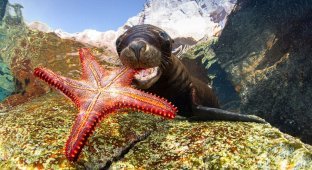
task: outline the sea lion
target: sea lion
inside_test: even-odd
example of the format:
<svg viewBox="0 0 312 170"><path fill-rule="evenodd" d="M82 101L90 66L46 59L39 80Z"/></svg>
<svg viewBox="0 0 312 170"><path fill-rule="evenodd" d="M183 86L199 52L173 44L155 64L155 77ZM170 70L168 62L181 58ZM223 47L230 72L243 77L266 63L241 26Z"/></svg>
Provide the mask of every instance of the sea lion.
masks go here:
<svg viewBox="0 0 312 170"><path fill-rule="evenodd" d="M165 31L155 26L146 24L131 27L124 33L117 38L116 43L116 49L122 64L135 69L144 69L135 76L133 83L136 87L160 96L166 98L174 104L179 110L178 115L180 115L196 121L217 120L240 121L264 123L264 121L255 117L231 112L220 109L219 106L218 100L212 89L207 85L198 79L190 75L189 71L187 69L178 58L171 53L173 40Z"/></svg>

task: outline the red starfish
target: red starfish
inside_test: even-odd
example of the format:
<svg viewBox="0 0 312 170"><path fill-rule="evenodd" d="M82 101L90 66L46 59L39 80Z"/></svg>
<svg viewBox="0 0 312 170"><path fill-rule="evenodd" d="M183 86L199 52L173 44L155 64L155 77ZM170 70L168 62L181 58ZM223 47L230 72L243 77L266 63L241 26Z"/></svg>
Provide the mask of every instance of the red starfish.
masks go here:
<svg viewBox="0 0 312 170"><path fill-rule="evenodd" d="M119 109L129 108L151 113L162 116L166 118L174 118L177 111L177 109L163 98L161 99L154 95L146 93L131 87L131 83L137 70L124 67L110 71L106 70L98 64L88 49L80 49L79 52L80 58L82 65L82 73L81 80L75 80L58 75L48 69L39 67L34 70L34 75L43 80L60 91L72 100L79 109L79 113L72 128L72 130L66 144L65 153L66 157L71 161L76 161L85 143L94 130L97 123L105 116Z"/></svg>

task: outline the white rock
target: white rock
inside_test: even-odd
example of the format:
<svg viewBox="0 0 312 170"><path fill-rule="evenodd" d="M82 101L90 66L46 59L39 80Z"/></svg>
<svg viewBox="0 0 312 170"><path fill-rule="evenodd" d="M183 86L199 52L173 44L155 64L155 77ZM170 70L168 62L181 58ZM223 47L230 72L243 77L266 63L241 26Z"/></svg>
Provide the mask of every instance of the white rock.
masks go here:
<svg viewBox="0 0 312 170"><path fill-rule="evenodd" d="M68 33L58 29L54 31L60 38L71 39L98 47L107 47L113 51L115 51L115 42L116 38L130 27L141 23L155 25L167 31L172 38L183 37L191 37L198 40L204 37L209 37L214 36L223 29L226 22L226 16L231 12L237 0L149 0L145 5L144 9L136 16L129 18L127 22L116 31L112 30L101 32L91 29L87 29L82 32L76 33ZM51 32L52 30L45 24L38 22L29 24L29 28L39 30L45 32Z"/></svg>
<svg viewBox="0 0 312 170"><path fill-rule="evenodd" d="M215 35L221 30L222 30L226 21L226 16L231 12L237 0L172 0L149 0L145 5L145 9L136 16L129 19L124 26L119 29L119 32L123 32L121 30L125 29L125 26L130 27L137 24L142 23L155 25L165 30L170 34L172 38L183 37L191 37L198 40L206 36L210 37ZM217 14L222 11L226 11L224 17L219 19L217 22L213 20L213 14Z"/></svg>
<svg viewBox="0 0 312 170"><path fill-rule="evenodd" d="M32 30L36 30L41 31L46 33L53 32L53 30L46 24L39 21L33 21L35 22L28 23L27 26Z"/></svg>
<svg viewBox="0 0 312 170"><path fill-rule="evenodd" d="M91 29L87 29L81 32L75 33L69 33L65 32L60 29L58 29L54 31L60 38L67 39L71 39L80 42L88 44L96 47L103 48L107 48L112 51L115 51L115 41L117 37L117 32L112 30L107 31L105 32L101 32Z"/></svg>

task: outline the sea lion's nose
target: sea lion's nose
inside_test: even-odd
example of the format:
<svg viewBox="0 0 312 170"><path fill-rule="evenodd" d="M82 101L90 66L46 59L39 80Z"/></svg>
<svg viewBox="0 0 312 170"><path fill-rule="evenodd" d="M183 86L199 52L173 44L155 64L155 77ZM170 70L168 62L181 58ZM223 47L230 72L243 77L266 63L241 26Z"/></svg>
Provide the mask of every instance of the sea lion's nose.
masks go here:
<svg viewBox="0 0 312 170"><path fill-rule="evenodd" d="M129 46L129 48L134 52L137 59L141 58L140 57L140 54L141 50L145 49L146 47L146 43L142 41L136 41L132 42Z"/></svg>

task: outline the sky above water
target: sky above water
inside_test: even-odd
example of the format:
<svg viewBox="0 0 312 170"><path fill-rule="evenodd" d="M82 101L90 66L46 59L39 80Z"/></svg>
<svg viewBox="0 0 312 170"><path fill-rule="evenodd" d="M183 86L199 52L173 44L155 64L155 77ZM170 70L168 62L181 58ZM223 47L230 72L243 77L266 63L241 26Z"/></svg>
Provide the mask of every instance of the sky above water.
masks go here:
<svg viewBox="0 0 312 170"><path fill-rule="evenodd" d="M86 29L94 29L98 31L117 30L117 28L123 25L127 20L129 18L136 15L143 9L145 0L8 0L11 4L15 3L19 3L24 7L22 10L25 22L39 21L43 22L47 24L53 29L57 29L59 28L69 33L80 32Z"/></svg>

